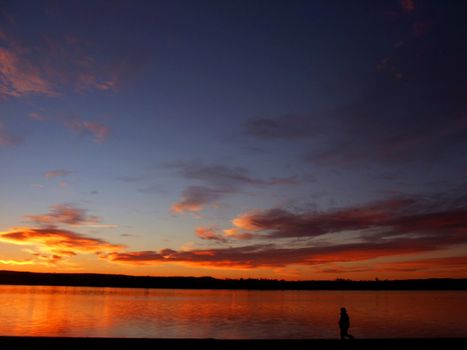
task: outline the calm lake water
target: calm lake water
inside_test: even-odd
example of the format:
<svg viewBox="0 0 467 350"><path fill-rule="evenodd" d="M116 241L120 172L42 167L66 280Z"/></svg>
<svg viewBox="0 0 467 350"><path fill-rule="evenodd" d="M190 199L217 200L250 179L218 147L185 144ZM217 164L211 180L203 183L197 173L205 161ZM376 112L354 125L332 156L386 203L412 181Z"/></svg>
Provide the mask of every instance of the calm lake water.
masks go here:
<svg viewBox="0 0 467 350"><path fill-rule="evenodd" d="M212 290L138 289L70 287L24 286L0 286L0 335L82 336L115 337L210 338L335 338L339 336L337 323L340 306L347 306L351 320L350 333L360 338L403 337L467 337L467 292L409 291L381 292L363 291L258 291Z"/></svg>

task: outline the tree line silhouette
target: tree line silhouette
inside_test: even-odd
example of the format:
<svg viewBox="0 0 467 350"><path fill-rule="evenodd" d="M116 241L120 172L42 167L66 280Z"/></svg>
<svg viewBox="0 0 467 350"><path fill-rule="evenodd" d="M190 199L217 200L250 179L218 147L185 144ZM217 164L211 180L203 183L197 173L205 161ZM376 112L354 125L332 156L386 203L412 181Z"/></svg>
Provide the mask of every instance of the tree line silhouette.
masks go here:
<svg viewBox="0 0 467 350"><path fill-rule="evenodd" d="M169 288L192 289L246 289L269 290L467 290L467 279L419 279L397 280L350 280L346 279L326 280L291 281L270 279L219 279L211 277L168 277L136 276L112 274L70 273L42 273L7 271L0 271L0 285L33 285L66 286L113 287L140 288Z"/></svg>

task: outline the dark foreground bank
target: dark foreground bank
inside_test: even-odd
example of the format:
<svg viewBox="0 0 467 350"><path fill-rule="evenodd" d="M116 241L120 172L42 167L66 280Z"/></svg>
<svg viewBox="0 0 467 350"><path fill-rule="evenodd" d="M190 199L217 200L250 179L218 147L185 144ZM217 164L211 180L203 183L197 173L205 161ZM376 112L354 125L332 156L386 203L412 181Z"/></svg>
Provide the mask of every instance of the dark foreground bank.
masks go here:
<svg viewBox="0 0 467 350"><path fill-rule="evenodd" d="M45 349L49 350L58 349L65 350L83 349L87 350L98 349L110 349L114 350L127 349L135 350L152 349L190 349L217 350L278 349L294 350L331 349L357 349L361 350L410 349L437 349L448 350L467 349L467 338L444 338L422 339L362 339L342 341L337 339L295 339L291 340L281 339L241 340L207 339L157 339L135 338L99 338L31 337L10 337L2 336L0 340L0 349Z"/></svg>

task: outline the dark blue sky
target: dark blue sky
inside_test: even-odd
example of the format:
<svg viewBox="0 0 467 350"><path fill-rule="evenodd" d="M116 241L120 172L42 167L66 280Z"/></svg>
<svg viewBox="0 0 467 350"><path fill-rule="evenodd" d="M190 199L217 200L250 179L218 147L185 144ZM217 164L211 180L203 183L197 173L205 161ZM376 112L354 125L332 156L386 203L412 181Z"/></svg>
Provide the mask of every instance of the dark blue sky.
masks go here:
<svg viewBox="0 0 467 350"><path fill-rule="evenodd" d="M466 242L467 98L467 4L460 1L372 1L0 1L0 231L0 263L17 269L109 271L138 274L167 274L309 278L332 278L343 275L357 278L465 275Z"/></svg>

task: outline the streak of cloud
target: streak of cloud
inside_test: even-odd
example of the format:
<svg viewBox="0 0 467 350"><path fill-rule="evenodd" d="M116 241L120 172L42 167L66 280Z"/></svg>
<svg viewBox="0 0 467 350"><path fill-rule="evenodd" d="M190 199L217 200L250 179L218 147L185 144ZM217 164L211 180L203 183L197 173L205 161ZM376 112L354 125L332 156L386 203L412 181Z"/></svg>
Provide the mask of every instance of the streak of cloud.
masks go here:
<svg viewBox="0 0 467 350"><path fill-rule="evenodd" d="M34 215L26 215L25 218L29 221L41 225L47 225L47 226L60 224L64 224L76 226L91 225L95 225L100 223L100 219L98 216L88 215L87 214L85 209L79 208L71 204L58 204L50 207L50 211L46 214Z"/></svg>
<svg viewBox="0 0 467 350"><path fill-rule="evenodd" d="M183 191L181 199L172 205L172 212L180 213L185 212L196 212L204 210L209 205L216 205L219 200L229 195L235 194L239 192L244 188L248 186L257 187L268 187L278 185L295 185L299 183L296 177L289 177L264 179L253 177L246 168L228 166L220 164L207 165L195 163L178 163L167 166L170 169L175 169L179 175L186 179L200 183L202 185L190 186Z"/></svg>
<svg viewBox="0 0 467 350"><path fill-rule="evenodd" d="M73 173L72 171L61 169L57 169L55 170L46 171L44 174L45 179L46 178L50 178L61 177L67 176Z"/></svg>

